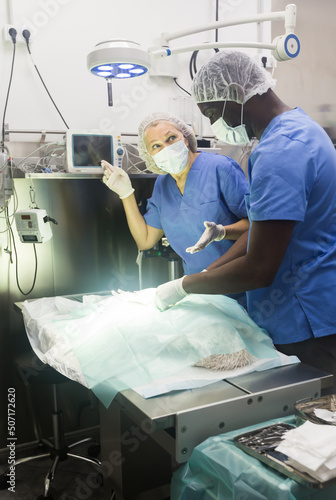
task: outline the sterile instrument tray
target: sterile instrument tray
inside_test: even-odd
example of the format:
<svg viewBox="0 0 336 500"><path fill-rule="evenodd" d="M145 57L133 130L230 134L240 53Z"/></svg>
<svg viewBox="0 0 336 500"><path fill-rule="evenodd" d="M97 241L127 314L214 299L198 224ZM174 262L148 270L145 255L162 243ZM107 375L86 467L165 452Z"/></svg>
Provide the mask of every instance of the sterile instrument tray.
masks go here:
<svg viewBox="0 0 336 500"><path fill-rule="evenodd" d="M288 456L275 450L281 440L281 436L289 430L296 428L292 425L281 423L265 427L239 435L234 438L235 445L243 451L288 477L307 487L316 488L324 488L336 482L336 477L322 483L308 474L298 470L287 464Z"/></svg>
<svg viewBox="0 0 336 500"><path fill-rule="evenodd" d="M315 409L321 409L336 413L336 395L328 395L317 399L307 399L299 401L295 404L294 409L296 420L297 425L302 425L306 420L310 421L314 423L328 425L336 425L336 420L333 422L323 419L315 415Z"/></svg>

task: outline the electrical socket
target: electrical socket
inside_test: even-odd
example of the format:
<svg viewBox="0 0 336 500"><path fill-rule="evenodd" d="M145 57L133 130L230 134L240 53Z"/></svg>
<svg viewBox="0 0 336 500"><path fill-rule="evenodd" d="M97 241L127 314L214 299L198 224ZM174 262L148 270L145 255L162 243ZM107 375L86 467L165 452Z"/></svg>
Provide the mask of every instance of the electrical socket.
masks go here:
<svg viewBox="0 0 336 500"><path fill-rule="evenodd" d="M9 33L9 29L13 28L17 31L16 42L18 44L26 44L26 39L22 36L22 32L24 28L14 25L6 24L3 29L3 33L4 41L13 43L12 39ZM31 42L31 37L30 40Z"/></svg>
<svg viewBox="0 0 336 500"><path fill-rule="evenodd" d="M277 62L273 55L269 54L268 55L264 54L262 55L266 57L266 69L270 71L270 70L274 70L277 66ZM262 56L259 54L254 58L258 65L261 66L262 66Z"/></svg>

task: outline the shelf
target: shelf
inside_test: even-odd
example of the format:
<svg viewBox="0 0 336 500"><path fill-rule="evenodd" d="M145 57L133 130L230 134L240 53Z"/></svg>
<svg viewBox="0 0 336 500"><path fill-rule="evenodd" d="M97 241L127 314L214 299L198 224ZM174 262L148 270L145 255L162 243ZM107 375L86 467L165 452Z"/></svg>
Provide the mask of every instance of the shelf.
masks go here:
<svg viewBox="0 0 336 500"><path fill-rule="evenodd" d="M103 175L101 174L75 174L63 172L59 173L25 173L25 178L50 179L102 179Z"/></svg>
<svg viewBox="0 0 336 500"><path fill-rule="evenodd" d="M76 174L63 172L61 173L26 173L24 177L26 178L45 179L76 179L76 180L83 179L98 179L102 180L103 174ZM127 175L131 178L156 178L157 174L152 173L150 174L142 173L136 174L138 173L131 173Z"/></svg>

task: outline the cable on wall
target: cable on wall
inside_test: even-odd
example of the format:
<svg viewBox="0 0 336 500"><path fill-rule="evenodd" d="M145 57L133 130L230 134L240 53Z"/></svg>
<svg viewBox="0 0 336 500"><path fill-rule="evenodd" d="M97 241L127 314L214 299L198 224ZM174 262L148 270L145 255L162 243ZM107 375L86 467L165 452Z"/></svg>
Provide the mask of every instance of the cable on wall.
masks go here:
<svg viewBox="0 0 336 500"><path fill-rule="evenodd" d="M17 32L14 28L10 28L9 31L9 35L11 36L13 43L13 49L12 62L11 66L10 77L7 92L4 109L2 123L2 129L1 148L4 153L5 133L5 119L8 103L10 92L12 81L14 69L14 65L16 52L16 40Z"/></svg>
<svg viewBox="0 0 336 500"><path fill-rule="evenodd" d="M25 38L26 42L27 49L32 61L32 63L44 87L47 93L58 113L61 118L67 129L69 129L69 127L60 111L57 106L50 93L38 69L33 59L30 48L29 41L31 35L29 31L30 30L24 29L22 32L22 36Z"/></svg>

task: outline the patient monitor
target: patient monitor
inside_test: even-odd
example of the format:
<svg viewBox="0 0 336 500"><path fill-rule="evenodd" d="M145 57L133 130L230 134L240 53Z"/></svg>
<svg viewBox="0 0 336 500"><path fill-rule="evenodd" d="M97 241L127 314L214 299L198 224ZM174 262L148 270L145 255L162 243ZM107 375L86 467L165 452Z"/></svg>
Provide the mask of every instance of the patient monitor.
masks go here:
<svg viewBox="0 0 336 500"><path fill-rule="evenodd" d="M66 170L73 173L96 174L103 174L103 170L101 166L101 160L105 160L115 166L122 168L122 160L124 153L124 149L121 142L121 135L116 133L111 134L100 132L93 132L68 130L66 134Z"/></svg>

